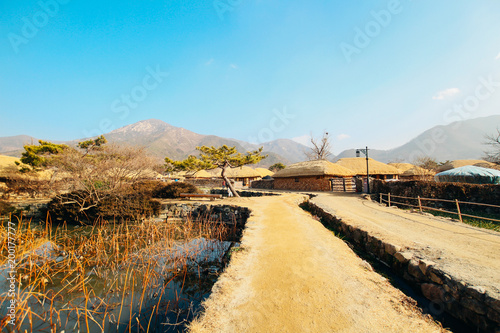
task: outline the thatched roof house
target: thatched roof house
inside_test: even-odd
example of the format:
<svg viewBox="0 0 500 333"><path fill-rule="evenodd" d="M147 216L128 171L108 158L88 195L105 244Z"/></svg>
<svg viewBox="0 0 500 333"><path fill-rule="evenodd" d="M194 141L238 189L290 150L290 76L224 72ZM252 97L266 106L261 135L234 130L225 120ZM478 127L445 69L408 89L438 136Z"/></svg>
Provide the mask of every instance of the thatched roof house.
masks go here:
<svg viewBox="0 0 500 333"><path fill-rule="evenodd" d="M225 173L226 177L232 180L237 181L242 181L244 185L248 185L250 181L261 178L260 174L255 170L247 166L240 166L242 167L231 168L227 168ZM214 177L221 178L221 174L222 170L219 168L208 170L208 172Z"/></svg>
<svg viewBox="0 0 500 333"><path fill-rule="evenodd" d="M394 167L384 163L377 161L373 159L369 158L368 160L369 170L370 177L381 179L397 179L402 172L398 169ZM344 158L340 159L335 163L351 170L358 176L366 176L367 170L366 162L366 158L362 157L356 157L354 158Z"/></svg>
<svg viewBox="0 0 500 333"><path fill-rule="evenodd" d="M275 189L299 190L318 191L330 191L337 188L340 190L352 191L354 183L352 178L356 173L340 165L324 160L317 160L315 161L309 161L292 164L277 172L273 176Z"/></svg>
<svg viewBox="0 0 500 333"><path fill-rule="evenodd" d="M422 168L418 166L413 166L413 167L403 172L400 176L402 179L411 180L416 180L431 179L433 175L434 176L435 172Z"/></svg>
<svg viewBox="0 0 500 333"><path fill-rule="evenodd" d="M441 172L465 166L471 166L477 164L481 164L482 168L483 167L487 165L490 166L494 166L495 164L484 160L480 160L471 159L467 160L455 160L438 167L436 171Z"/></svg>
<svg viewBox="0 0 500 333"><path fill-rule="evenodd" d="M402 172L404 172L415 167L416 166L410 163L388 163L389 166L392 166L396 168Z"/></svg>
<svg viewBox="0 0 500 333"><path fill-rule="evenodd" d="M266 176L273 176L274 174L275 173L267 169L263 168L255 168L255 170L260 176L262 178Z"/></svg>
<svg viewBox="0 0 500 333"><path fill-rule="evenodd" d="M185 174L185 178L189 178L202 179L211 178L214 176L205 170L201 170L199 171L193 172Z"/></svg>

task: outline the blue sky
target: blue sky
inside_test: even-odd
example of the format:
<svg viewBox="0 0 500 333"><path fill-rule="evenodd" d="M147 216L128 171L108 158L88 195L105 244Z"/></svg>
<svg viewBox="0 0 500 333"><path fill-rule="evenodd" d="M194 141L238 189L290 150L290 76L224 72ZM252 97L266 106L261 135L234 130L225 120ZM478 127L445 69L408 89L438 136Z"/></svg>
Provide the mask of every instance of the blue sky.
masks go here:
<svg viewBox="0 0 500 333"><path fill-rule="evenodd" d="M0 136L24 134L51 140L69 140L97 134L145 119L156 118L195 132L258 142L279 138L299 138L312 134L318 136L326 129L334 139L334 152L365 145L380 149L397 147L434 125L500 113L500 1L464 1L327 1L229 0L183 1L97 1L55 0L25 1L3 0L0 5ZM453 106L468 104L465 111Z"/></svg>

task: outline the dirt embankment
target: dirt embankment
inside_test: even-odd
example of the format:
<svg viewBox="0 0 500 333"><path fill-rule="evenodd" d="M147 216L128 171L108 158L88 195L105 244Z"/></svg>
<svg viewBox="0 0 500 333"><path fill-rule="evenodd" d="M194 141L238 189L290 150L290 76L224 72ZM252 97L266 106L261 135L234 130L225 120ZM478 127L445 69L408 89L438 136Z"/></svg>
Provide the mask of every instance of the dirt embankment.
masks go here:
<svg viewBox="0 0 500 333"><path fill-rule="evenodd" d="M439 324L421 313L404 294L390 285L385 278L370 270L368 265L355 255L348 246L297 206L303 196L287 194L279 197L251 198L236 198L228 200L228 204L237 204L249 207L253 211L242 239L242 250L234 254L231 263L215 285L211 296L204 305L206 309L203 315L191 324L190 330L195 333L204 332L443 332Z"/></svg>

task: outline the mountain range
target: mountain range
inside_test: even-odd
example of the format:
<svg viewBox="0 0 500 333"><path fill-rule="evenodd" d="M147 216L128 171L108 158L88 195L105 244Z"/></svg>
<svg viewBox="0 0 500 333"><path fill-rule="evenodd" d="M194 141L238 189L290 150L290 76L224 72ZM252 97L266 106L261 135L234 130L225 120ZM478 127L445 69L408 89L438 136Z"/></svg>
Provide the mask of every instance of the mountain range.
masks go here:
<svg viewBox="0 0 500 333"><path fill-rule="evenodd" d="M269 157L260 162L260 166L269 166L277 162L289 164L305 160L305 153L309 148L292 140L286 139L279 139L258 145L238 140L211 135L202 135L183 128L173 126L163 121L155 119L149 119L125 126L105 134L109 142L122 143L146 147L149 152L160 159L167 156L173 159L182 159L191 154L196 154L196 147L204 145L209 146L219 146L224 144L235 147L242 152L256 149L262 146L264 152ZM382 162L401 161L410 162L419 156L429 156L441 161L460 159L477 159L482 157L486 148L484 144L485 136L494 134L500 125L500 115L465 120L442 126L436 126L424 132L405 144L389 150L383 150L369 149L369 156ZM36 138L24 135L7 137L0 137L0 154L14 156L20 156L24 145L39 142ZM353 157L357 154L353 148L342 152L331 160L335 160L345 157ZM71 145L84 139L64 142Z"/></svg>

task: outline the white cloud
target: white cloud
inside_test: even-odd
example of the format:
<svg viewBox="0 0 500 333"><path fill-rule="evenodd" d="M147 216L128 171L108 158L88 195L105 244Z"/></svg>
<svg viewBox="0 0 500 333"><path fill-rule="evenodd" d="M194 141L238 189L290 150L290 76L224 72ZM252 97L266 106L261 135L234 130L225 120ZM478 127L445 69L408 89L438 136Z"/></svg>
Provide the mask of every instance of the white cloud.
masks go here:
<svg viewBox="0 0 500 333"><path fill-rule="evenodd" d="M495 60L500 60L500 53L496 56Z"/></svg>
<svg viewBox="0 0 500 333"><path fill-rule="evenodd" d="M238 69L239 67L238 66L234 64L230 64L230 67L233 69Z"/></svg>
<svg viewBox="0 0 500 333"><path fill-rule="evenodd" d="M350 135L346 134L341 134L337 136L337 140L341 141L346 139L350 138Z"/></svg>
<svg viewBox="0 0 500 333"><path fill-rule="evenodd" d="M448 88L450 89L446 89L439 92L434 96L433 95L432 99L437 100L443 100L447 98L451 97L461 92L460 91L458 88Z"/></svg>
<svg viewBox="0 0 500 333"><path fill-rule="evenodd" d="M206 66L210 66L214 61L214 59L212 58L205 63Z"/></svg>
<svg viewBox="0 0 500 333"><path fill-rule="evenodd" d="M296 142L304 145L309 147L311 144L310 139L311 141L311 136L309 135L304 135L290 139Z"/></svg>

